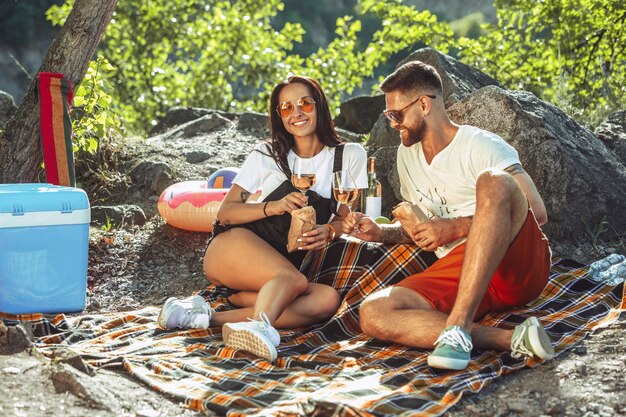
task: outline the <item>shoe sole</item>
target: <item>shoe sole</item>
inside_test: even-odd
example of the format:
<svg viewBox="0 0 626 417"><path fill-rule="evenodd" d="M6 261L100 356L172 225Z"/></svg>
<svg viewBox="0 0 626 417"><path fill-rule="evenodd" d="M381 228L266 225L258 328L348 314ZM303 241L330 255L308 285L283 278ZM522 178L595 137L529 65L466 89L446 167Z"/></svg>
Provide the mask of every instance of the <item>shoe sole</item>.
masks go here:
<svg viewBox="0 0 626 417"><path fill-rule="evenodd" d="M167 325L166 327L165 312L166 308L165 308L168 303L176 297L169 297L165 302L162 307L157 320L157 326L158 326L162 329L168 329Z"/></svg>
<svg viewBox="0 0 626 417"><path fill-rule="evenodd" d="M246 351L272 362L277 359L277 353L275 348L268 339L267 341L260 338L257 333L253 332L248 329L238 329L236 325L227 323L223 327L223 339L226 346L236 349Z"/></svg>
<svg viewBox="0 0 626 417"><path fill-rule="evenodd" d="M429 355L427 359L428 365L434 368L452 370L461 370L466 368L469 364L469 360L456 359L443 357L439 356Z"/></svg>
<svg viewBox="0 0 626 417"><path fill-rule="evenodd" d="M544 360L549 360L556 356L550 339L547 333L539 321L536 317L531 317L532 326L528 327L528 336L533 350L538 357Z"/></svg>

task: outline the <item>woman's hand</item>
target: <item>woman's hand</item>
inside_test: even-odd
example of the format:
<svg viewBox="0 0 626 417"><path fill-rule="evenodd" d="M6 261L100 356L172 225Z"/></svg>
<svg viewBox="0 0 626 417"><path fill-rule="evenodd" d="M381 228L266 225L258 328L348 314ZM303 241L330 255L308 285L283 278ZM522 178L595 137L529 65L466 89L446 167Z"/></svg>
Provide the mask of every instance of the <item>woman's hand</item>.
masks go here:
<svg viewBox="0 0 626 417"><path fill-rule="evenodd" d="M318 250L324 248L327 244L329 239L330 233L330 228L326 225L316 225L313 229L301 235L298 239L299 246L298 247L299 250Z"/></svg>
<svg viewBox="0 0 626 417"><path fill-rule="evenodd" d="M281 215L286 213L290 213L294 210L301 208L307 205L308 197L300 192L292 192L281 199L276 201L270 201L266 208L266 212L270 215Z"/></svg>

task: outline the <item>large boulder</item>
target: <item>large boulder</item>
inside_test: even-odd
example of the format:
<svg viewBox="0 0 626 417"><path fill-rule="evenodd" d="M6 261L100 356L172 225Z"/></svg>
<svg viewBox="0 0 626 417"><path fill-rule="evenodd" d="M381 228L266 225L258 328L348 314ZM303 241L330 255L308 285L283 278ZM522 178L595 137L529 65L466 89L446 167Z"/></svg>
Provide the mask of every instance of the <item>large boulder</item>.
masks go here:
<svg viewBox="0 0 626 417"><path fill-rule="evenodd" d="M336 126L356 133L364 134L370 132L384 109L385 109L385 100L384 95L378 95L374 96L358 96L348 100L340 105L340 113L334 120Z"/></svg>
<svg viewBox="0 0 626 417"><path fill-rule="evenodd" d="M471 94L475 91L489 85L502 86L499 82L480 71L432 48L422 48L411 54L399 63L398 67L409 61L418 60L433 66L437 70L441 77L444 91L444 101L447 108Z"/></svg>
<svg viewBox="0 0 626 417"><path fill-rule="evenodd" d="M596 127L594 131L598 138L604 142L604 144L616 154L621 162L626 165L626 110L620 110L609 115L606 120Z"/></svg>
<svg viewBox="0 0 626 417"><path fill-rule="evenodd" d="M589 230L605 219L620 236L626 231L626 217L624 213L626 204L626 169L592 132L577 123L558 108L539 99L531 93L518 91L506 91L491 85L476 92L448 109L451 119L458 123L473 125L500 135L519 152L521 161L525 169L533 179L546 205L549 220L543 229L551 240L561 243L574 244L591 238Z"/></svg>

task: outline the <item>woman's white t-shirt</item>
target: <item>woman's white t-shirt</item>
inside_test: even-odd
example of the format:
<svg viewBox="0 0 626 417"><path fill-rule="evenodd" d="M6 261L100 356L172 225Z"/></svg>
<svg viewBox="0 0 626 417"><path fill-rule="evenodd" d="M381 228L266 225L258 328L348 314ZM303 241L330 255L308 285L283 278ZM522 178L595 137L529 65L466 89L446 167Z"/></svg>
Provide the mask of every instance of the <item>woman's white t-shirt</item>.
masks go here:
<svg viewBox="0 0 626 417"><path fill-rule="evenodd" d="M261 195L257 201L262 201L288 178L279 168L273 158L269 154L268 146L265 142L257 145L244 162L233 182L252 194L260 189ZM313 167L316 174L316 180L311 189L323 197L330 198L331 194L331 181L334 163L335 147L326 146L316 155L307 159ZM366 170L367 154L365 150L359 143L344 143L343 160L342 170L349 170L359 188L367 188L367 174ZM288 167L293 167L296 155L291 149L287 156Z"/></svg>

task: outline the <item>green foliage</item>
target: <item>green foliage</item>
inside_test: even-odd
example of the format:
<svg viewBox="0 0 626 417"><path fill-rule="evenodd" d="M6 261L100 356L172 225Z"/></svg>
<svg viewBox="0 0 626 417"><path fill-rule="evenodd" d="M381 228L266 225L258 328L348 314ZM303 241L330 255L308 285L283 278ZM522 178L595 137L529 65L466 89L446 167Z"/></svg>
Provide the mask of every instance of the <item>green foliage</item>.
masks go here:
<svg viewBox="0 0 626 417"><path fill-rule="evenodd" d="M107 135L109 129L120 129L120 120L111 108L113 99L111 95L112 89L106 77L114 74L115 70L106 59L100 57L92 61L82 82L75 92L72 110L72 127L74 135L74 152L81 150L93 154L97 151L101 140Z"/></svg>
<svg viewBox="0 0 626 417"><path fill-rule="evenodd" d="M485 19L483 14L479 12L475 12L477 13L472 13L460 19L455 20L450 22L450 26L456 36L463 37L473 38L477 38L485 33L485 31L482 27Z"/></svg>
<svg viewBox="0 0 626 417"><path fill-rule="evenodd" d="M624 98L626 91L626 33L626 3L622 1L606 0L567 0L530 2L523 0L496 0L498 26L486 26L487 34L476 40L465 38L459 40L460 54L463 61L484 71L510 88L527 90L546 100L563 102L566 97L569 106L585 112L606 112L624 105Z"/></svg>
<svg viewBox="0 0 626 417"><path fill-rule="evenodd" d="M590 225L582 219L585 229L591 239L591 242L594 249L598 250L598 245L600 241L600 236L609 230L609 224L606 220L606 216L603 216L599 223L595 225Z"/></svg>

